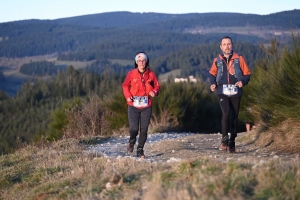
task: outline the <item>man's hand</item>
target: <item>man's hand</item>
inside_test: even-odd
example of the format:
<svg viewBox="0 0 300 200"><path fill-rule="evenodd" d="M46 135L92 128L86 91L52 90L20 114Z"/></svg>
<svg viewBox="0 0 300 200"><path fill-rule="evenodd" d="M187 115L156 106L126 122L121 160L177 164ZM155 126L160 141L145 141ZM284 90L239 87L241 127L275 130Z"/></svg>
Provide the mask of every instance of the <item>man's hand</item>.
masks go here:
<svg viewBox="0 0 300 200"><path fill-rule="evenodd" d="M215 90L216 86L217 85L213 84L210 86L210 89L213 93Z"/></svg>
<svg viewBox="0 0 300 200"><path fill-rule="evenodd" d="M242 81L238 81L237 83L234 84L238 87L241 88L243 87L243 85Z"/></svg>

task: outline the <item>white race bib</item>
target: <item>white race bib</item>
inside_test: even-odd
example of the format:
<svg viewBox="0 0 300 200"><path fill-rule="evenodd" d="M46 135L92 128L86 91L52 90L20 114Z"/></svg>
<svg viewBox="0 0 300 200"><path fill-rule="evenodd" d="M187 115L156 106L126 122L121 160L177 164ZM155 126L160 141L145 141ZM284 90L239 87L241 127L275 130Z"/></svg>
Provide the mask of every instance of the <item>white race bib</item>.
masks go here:
<svg viewBox="0 0 300 200"><path fill-rule="evenodd" d="M137 108L142 107L147 107L148 105L148 96L134 96L133 99L133 106L135 107L139 107Z"/></svg>
<svg viewBox="0 0 300 200"><path fill-rule="evenodd" d="M230 84L224 84L223 87L223 94L228 95L226 96L231 96L236 94L238 93L238 89L236 85Z"/></svg>

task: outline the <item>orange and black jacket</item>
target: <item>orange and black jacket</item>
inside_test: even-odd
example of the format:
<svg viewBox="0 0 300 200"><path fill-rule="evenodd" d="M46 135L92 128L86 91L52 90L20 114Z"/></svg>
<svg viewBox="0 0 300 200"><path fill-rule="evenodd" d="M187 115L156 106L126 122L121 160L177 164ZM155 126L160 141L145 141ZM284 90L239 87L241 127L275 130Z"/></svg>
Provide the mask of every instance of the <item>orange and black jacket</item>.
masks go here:
<svg viewBox="0 0 300 200"><path fill-rule="evenodd" d="M134 96L148 96L149 100L148 101L148 107L153 105L152 104L152 100L148 93L152 91L157 97L158 93L159 95L160 85L156 76L153 71L147 68L145 72L144 73L140 73L137 68L133 69L133 70L129 71L122 85L123 92L125 99L127 99ZM128 105L133 106L133 102L129 101L130 102L126 101Z"/></svg>
<svg viewBox="0 0 300 200"><path fill-rule="evenodd" d="M250 77L251 73L246 63L244 58L236 53L232 53L229 57L228 59L222 54L218 55L221 60L223 64L223 74L218 83L217 84L216 79L218 74L217 59L215 57L212 65L209 71L210 75L210 83L216 85L216 94L218 95L222 94L223 84L234 84L238 81L235 75L234 65L234 61L235 59L239 59L240 67L240 69L242 73L242 80L243 86L247 85L250 80ZM239 88L237 94L231 97L240 97L242 94L242 88Z"/></svg>

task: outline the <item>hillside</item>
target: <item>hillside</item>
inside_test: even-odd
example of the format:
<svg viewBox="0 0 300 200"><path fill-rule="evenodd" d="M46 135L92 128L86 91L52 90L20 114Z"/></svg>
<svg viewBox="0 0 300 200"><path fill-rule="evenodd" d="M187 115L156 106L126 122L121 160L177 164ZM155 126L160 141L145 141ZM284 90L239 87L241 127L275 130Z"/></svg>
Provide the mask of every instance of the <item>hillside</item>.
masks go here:
<svg viewBox="0 0 300 200"><path fill-rule="evenodd" d="M101 59L128 59L132 54L138 50L147 50L152 57L157 57L161 55L199 44L204 44L218 42L219 38L225 34L230 34L235 41L257 43L264 43L273 37L277 37L286 42L291 30L297 30L300 26L299 22L300 10L293 10L291 11L285 11L268 15L254 15L235 13L202 13L180 14L137 13L121 12L104 13L53 20L28 20L4 23L0 23L0 57L20 57L49 54L57 52L59 53L72 51L73 52L79 51L82 54L101 51Z"/></svg>
<svg viewBox="0 0 300 200"><path fill-rule="evenodd" d="M219 143L219 134L183 134L177 138L175 134L163 134L163 140L146 143L147 156L145 160L138 159L134 156L111 156L121 154L127 143L118 143L115 149L111 149L110 156L103 154L103 152L89 151L92 147L101 146L109 146L111 141L104 138L65 139L51 143L41 143L37 146L26 146L11 154L0 157L1 168L0 185L1 198L9 200L14 199L115 199L129 200L134 199L156 200L165 199L169 200L212 199L298 199L300 185L299 164L299 153L285 153L271 147L267 138L261 138L262 134L254 130L246 133L241 133L238 137L238 153L229 153L221 152L216 148ZM273 135L276 142L276 134L270 132L265 134ZM281 130L272 130L273 132Z"/></svg>
<svg viewBox="0 0 300 200"><path fill-rule="evenodd" d="M181 30L188 28L199 26L208 27L217 26L221 27L234 26L239 26L241 27L247 25L260 27L267 26L272 26L286 29L290 28L291 23L293 23L294 28L300 28L299 23L299 14L300 10L284 11L267 15L246 14L240 13L199 13L177 14L149 13L114 12L95 14L58 19L53 21L60 24L82 25L98 27L133 27L140 26L144 27L150 25L149 29L156 25L161 25L156 28L162 28L167 31L169 28Z"/></svg>

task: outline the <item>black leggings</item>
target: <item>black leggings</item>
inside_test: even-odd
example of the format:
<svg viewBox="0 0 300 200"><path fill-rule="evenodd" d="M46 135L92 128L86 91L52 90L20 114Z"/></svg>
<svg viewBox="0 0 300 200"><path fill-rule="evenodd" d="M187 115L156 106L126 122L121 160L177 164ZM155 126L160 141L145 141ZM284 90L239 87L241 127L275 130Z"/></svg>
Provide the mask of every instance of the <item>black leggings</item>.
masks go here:
<svg viewBox="0 0 300 200"><path fill-rule="evenodd" d="M149 126L150 121L152 113L152 107L148 107L143 109L139 109L135 107L131 106L128 106L128 116L130 128L130 141L134 141L132 142L135 143L137 135L140 127L140 132L138 140L138 144L137 148L144 148L144 145L147 139L148 126Z"/></svg>
<svg viewBox="0 0 300 200"><path fill-rule="evenodd" d="M228 131L231 134L230 141L234 141L236 136L237 136L237 128L238 116L240 104L241 97L229 97L225 95L218 95L219 101L220 106L222 111L222 116L221 125L222 127L221 132L223 137L228 137Z"/></svg>

